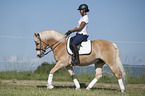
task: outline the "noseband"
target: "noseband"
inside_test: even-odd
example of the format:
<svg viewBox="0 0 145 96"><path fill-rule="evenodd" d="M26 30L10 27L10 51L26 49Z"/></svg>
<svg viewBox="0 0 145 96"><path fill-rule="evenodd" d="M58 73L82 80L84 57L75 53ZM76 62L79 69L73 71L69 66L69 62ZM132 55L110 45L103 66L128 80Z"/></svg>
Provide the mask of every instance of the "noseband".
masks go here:
<svg viewBox="0 0 145 96"><path fill-rule="evenodd" d="M42 42L48 46L45 42L41 40L40 35L38 33L38 38L40 41L40 48L37 48L35 49L40 51L40 53L42 53L41 50L42 51L46 52L47 51L43 49Z"/></svg>
<svg viewBox="0 0 145 96"><path fill-rule="evenodd" d="M54 44L51 45L50 47L49 45L44 42L44 41L41 40L39 33L38 33L38 38L40 40L40 48L36 48L36 50L40 50L41 55L46 55L55 49L61 42L60 41L68 36L63 37L63 38L55 42ZM44 44L48 46L46 49L43 49L43 46L42 46L42 41ZM53 49L49 50L48 52L46 52L47 49L52 48L54 45L56 45ZM41 51L44 51L44 52L41 52ZM46 53L44 53L45 51ZM58 44L57 43L58 43ZM57 45L56 44L57 44ZM43 53L43 54L42 54Z"/></svg>

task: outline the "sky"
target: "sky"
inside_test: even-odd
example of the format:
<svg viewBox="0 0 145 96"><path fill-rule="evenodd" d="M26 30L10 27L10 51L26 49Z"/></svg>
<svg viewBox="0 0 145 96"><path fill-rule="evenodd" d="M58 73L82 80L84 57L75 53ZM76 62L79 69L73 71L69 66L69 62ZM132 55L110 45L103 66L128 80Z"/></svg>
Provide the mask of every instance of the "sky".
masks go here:
<svg viewBox="0 0 145 96"><path fill-rule="evenodd" d="M90 11L88 14L89 18L88 32L90 41L91 40L103 39L115 43L119 46L121 54L121 59L123 63L132 64L141 64L145 65L145 0L0 0L0 60L1 62L7 59L12 59L16 60L19 59L24 58L37 61L36 58L42 62L55 62L52 52L46 56L40 59L36 55L35 46L33 32L37 33L48 30L55 30L65 34L67 31L76 27L78 21L81 16L77 9L80 4L88 4Z"/></svg>

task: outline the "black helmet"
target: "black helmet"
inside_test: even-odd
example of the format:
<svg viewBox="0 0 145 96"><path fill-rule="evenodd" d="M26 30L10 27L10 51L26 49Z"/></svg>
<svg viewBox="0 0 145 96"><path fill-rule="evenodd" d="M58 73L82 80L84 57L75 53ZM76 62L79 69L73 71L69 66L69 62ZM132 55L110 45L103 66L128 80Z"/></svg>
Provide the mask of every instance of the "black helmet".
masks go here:
<svg viewBox="0 0 145 96"><path fill-rule="evenodd" d="M89 12L88 5L84 4L81 4L77 10L84 10L85 8L86 12Z"/></svg>

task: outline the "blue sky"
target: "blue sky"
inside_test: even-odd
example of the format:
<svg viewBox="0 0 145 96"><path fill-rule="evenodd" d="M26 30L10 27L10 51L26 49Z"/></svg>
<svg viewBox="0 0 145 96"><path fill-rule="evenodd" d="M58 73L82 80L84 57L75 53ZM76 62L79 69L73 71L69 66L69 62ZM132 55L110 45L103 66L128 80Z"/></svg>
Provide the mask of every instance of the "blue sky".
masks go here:
<svg viewBox="0 0 145 96"><path fill-rule="evenodd" d="M136 62L132 60L137 60L141 64L145 64L145 7L145 0L0 0L0 57L0 61L4 60L4 58L15 57L22 58L37 59L36 55L34 42L33 37L33 32L39 33L39 32L52 29L60 32L64 34L64 33L73 28L76 27L78 21L81 15L77 9L79 5L84 3L88 4L90 11L88 14L89 16L89 22L88 29L89 39L94 40L98 39L102 39L114 42L120 47L122 62L125 63L130 63ZM39 60L43 61L52 62L54 61L53 54L51 53ZM127 62L126 60L127 57Z"/></svg>

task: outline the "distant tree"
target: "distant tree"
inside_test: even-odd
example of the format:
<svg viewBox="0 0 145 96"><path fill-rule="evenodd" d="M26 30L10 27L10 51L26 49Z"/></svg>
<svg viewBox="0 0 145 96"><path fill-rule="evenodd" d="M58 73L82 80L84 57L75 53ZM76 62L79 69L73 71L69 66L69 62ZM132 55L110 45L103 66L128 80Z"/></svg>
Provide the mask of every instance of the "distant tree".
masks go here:
<svg viewBox="0 0 145 96"><path fill-rule="evenodd" d="M56 63L51 63L51 64L47 62L43 62L40 67L39 65L36 70L35 69L34 73L41 74L49 74L50 70L54 67ZM62 73L66 72L64 68L61 68L61 69L55 72L55 73L59 73L64 74Z"/></svg>

